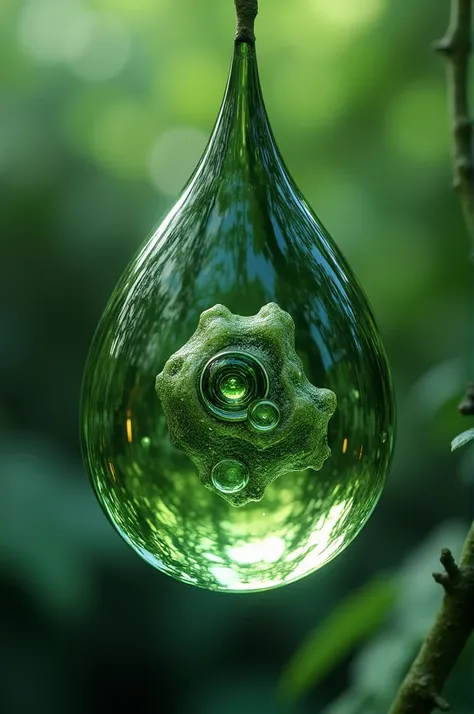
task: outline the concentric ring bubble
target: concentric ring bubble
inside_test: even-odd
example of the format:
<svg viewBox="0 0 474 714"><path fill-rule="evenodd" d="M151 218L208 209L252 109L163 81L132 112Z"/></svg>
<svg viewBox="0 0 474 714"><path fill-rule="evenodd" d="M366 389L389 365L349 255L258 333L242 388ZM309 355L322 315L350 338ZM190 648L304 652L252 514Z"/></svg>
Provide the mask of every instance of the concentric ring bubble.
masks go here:
<svg viewBox="0 0 474 714"><path fill-rule="evenodd" d="M242 351L225 351L216 355L209 360L203 369L200 380L200 393L205 406L214 416L226 421L243 421L247 418L249 405L257 399L261 399L267 396L269 388L269 382L267 373L262 363L254 356Z"/></svg>

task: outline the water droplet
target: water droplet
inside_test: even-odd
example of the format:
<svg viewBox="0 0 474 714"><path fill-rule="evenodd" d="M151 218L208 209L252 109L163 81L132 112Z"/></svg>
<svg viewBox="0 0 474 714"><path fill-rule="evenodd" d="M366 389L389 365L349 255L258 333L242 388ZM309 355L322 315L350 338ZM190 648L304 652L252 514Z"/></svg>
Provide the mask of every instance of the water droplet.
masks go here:
<svg viewBox="0 0 474 714"><path fill-rule="evenodd" d="M261 94L254 43L236 42L231 71L218 121L202 158L175 206L129 265L106 308L95 335L86 366L81 400L82 442L85 463L100 503L120 534L148 563L177 579L215 590L263 590L295 581L326 564L352 542L366 522L381 493L392 454L395 408L387 359L367 299L332 238L303 201L275 143ZM127 439L127 419L133 414L133 438ZM153 448L135 439L145 433Z"/></svg>
<svg viewBox="0 0 474 714"><path fill-rule="evenodd" d="M211 476L213 484L217 490L227 494L237 493L246 487L249 481L249 475L246 466L240 461L232 459L225 459L216 464L213 469Z"/></svg>
<svg viewBox="0 0 474 714"><path fill-rule="evenodd" d="M258 400L249 407L249 422L254 429L258 431L272 431L278 425L280 418L280 411L277 405L271 401L267 400Z"/></svg>
<svg viewBox="0 0 474 714"><path fill-rule="evenodd" d="M150 447L151 443L151 439L147 436L146 436L142 438L140 443L144 449L148 449Z"/></svg>

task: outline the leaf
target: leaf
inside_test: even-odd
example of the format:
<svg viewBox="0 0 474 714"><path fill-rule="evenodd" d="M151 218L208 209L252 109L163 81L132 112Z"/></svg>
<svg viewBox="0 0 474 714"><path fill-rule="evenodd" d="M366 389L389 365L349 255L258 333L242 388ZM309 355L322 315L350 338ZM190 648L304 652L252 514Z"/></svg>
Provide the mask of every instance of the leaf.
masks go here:
<svg viewBox="0 0 474 714"><path fill-rule="evenodd" d="M377 576L341 603L307 638L291 659L279 682L278 689L281 696L287 699L294 699L301 696L325 676L329 671L361 642L367 639L380 625L394 605L398 591L394 580L386 576Z"/></svg>
<svg viewBox="0 0 474 714"><path fill-rule="evenodd" d="M474 439L474 428L471 428L461 433L454 438L451 443L451 452L463 446Z"/></svg>

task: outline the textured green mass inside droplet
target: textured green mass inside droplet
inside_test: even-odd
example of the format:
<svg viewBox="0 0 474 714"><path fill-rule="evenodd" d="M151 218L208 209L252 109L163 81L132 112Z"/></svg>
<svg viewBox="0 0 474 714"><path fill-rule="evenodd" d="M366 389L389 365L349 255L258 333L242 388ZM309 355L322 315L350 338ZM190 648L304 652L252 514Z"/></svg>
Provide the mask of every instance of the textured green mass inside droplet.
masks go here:
<svg viewBox="0 0 474 714"><path fill-rule="evenodd" d="M202 313L197 330L188 342L169 358L163 370L156 378L156 390L164 409L172 444L189 456L197 468L201 482L237 507L261 499L268 484L285 473L309 468L319 470L331 453L327 441L328 423L336 407L336 396L332 391L312 385L304 375L301 361L295 351L294 322L290 315L274 303L268 303L255 315L249 317L232 314L224 305L217 305ZM235 475L229 464L239 464L234 468L248 474L246 480ZM227 472L221 472L222 464L227 464Z"/></svg>

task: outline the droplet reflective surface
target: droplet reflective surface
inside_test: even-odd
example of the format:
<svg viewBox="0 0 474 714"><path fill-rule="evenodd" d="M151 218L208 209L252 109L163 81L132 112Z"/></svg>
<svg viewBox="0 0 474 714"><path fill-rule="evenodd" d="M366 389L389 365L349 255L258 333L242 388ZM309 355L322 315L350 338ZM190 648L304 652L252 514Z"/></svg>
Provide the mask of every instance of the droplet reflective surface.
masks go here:
<svg viewBox="0 0 474 714"><path fill-rule="evenodd" d="M182 581L217 591L255 591L288 584L323 566L345 548L365 525L380 496L392 453L394 437L394 399L386 356L366 297L346 261L295 185L276 146L262 98L253 43L237 43L222 108L204 156L174 207L128 267L111 298L94 337L84 375L81 416L84 460L101 507L124 540L153 567ZM256 333L272 317L272 310L293 323L291 357L274 342L265 353L240 331L238 319L259 319ZM193 339L199 325L206 340L206 321L211 321L219 336L218 343ZM244 465L239 467L220 466L226 460ZM317 421L297 417L305 411ZM290 445L303 444L293 455ZM193 379L184 380L188 368ZM194 437L186 447L186 435Z"/></svg>

